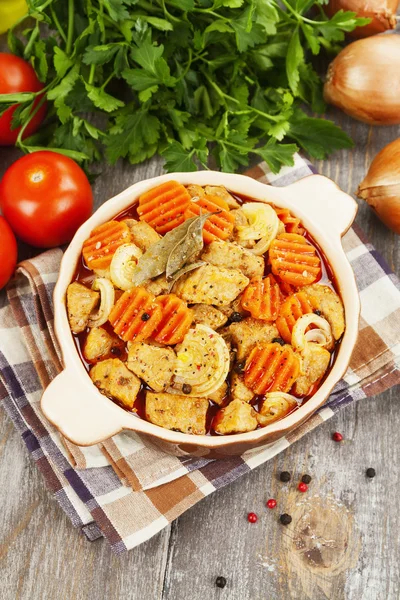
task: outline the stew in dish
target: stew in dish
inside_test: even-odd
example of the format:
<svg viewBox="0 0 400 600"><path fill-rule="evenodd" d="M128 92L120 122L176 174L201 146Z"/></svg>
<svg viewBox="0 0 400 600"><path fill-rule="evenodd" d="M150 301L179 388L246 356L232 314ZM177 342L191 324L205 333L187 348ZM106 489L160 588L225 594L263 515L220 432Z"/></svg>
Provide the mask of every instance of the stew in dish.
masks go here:
<svg viewBox="0 0 400 600"><path fill-rule="evenodd" d="M329 371L345 328L344 311L329 264L320 249L299 220L286 209L241 197L218 186L183 185L175 181L169 181L144 193L130 209L94 229L83 245L81 263L67 291L68 318L79 352L93 382L101 392L127 410L161 427L186 433L219 435L247 432L277 421L293 411L314 394Z"/></svg>

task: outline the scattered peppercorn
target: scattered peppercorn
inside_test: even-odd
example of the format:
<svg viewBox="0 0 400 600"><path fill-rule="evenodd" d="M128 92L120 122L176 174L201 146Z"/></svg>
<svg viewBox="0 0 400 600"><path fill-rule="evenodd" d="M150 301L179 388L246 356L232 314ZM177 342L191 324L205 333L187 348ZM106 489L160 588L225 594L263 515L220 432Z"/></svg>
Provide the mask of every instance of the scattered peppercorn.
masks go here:
<svg viewBox="0 0 400 600"><path fill-rule="evenodd" d="M272 509L276 507L277 503L275 499L269 499L266 504L266 506L270 509Z"/></svg>
<svg viewBox="0 0 400 600"><path fill-rule="evenodd" d="M319 310L317 309L313 311L315 315L316 314L317 316L321 316L322 314L323 313Z"/></svg>
<svg viewBox="0 0 400 600"><path fill-rule="evenodd" d="M184 383L182 387L182 392L185 394L190 394L192 391L192 386L189 384Z"/></svg>
<svg viewBox="0 0 400 600"><path fill-rule="evenodd" d="M252 523L256 523L258 519L257 515L255 513L251 512L250 514L249 512L247 516L248 522Z"/></svg>
<svg viewBox="0 0 400 600"><path fill-rule="evenodd" d="M289 482L291 478L290 472L284 471L280 473L280 481L285 482Z"/></svg>
<svg viewBox="0 0 400 600"><path fill-rule="evenodd" d="M245 361L239 361L241 362L237 362L234 367L234 371L238 374L242 374L244 372L245 368Z"/></svg>
<svg viewBox="0 0 400 600"><path fill-rule="evenodd" d="M278 337L272 339L272 343L277 343L281 345L282 346L284 346L286 343L282 338Z"/></svg>
<svg viewBox="0 0 400 600"><path fill-rule="evenodd" d="M143 321L148 321L150 319L150 315L146 312L142 314L141 319Z"/></svg>
<svg viewBox="0 0 400 600"><path fill-rule="evenodd" d="M368 468L366 471L366 476L369 478L374 478L376 474L376 472L374 468Z"/></svg>
<svg viewBox="0 0 400 600"><path fill-rule="evenodd" d="M306 484L309 484L310 483L312 479L310 475L306 474L304 476L303 474L301 481Z"/></svg>
<svg viewBox="0 0 400 600"><path fill-rule="evenodd" d="M285 513L281 515L280 516L280 521L283 525L287 525L291 523L292 521L292 517L289 515Z"/></svg>
<svg viewBox="0 0 400 600"><path fill-rule="evenodd" d="M308 487L306 483L300 482L298 485L298 490L303 493L305 493L308 489Z"/></svg>
<svg viewBox="0 0 400 600"><path fill-rule="evenodd" d="M332 439L336 442L341 442L343 439L343 435L338 432L334 432L332 436Z"/></svg>
<svg viewBox="0 0 400 600"><path fill-rule="evenodd" d="M243 319L244 318L242 314L238 312L233 312L230 317L230 321L233 322L241 322Z"/></svg>
<svg viewBox="0 0 400 600"><path fill-rule="evenodd" d="M115 355L116 356L120 356L121 354L121 349L118 347L115 346L111 348L111 354Z"/></svg>
<svg viewBox="0 0 400 600"><path fill-rule="evenodd" d="M225 577L221 576L218 576L216 579L215 584L217 587L223 589L226 585L227 582Z"/></svg>

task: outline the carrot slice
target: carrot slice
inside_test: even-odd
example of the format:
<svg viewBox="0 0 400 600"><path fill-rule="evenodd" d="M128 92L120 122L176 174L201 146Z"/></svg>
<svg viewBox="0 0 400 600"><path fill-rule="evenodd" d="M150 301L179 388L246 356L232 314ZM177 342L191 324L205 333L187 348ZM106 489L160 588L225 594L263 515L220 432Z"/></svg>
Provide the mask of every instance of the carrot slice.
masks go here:
<svg viewBox="0 0 400 600"><path fill-rule="evenodd" d="M241 304L243 308L251 313L252 317L267 321L274 321L278 315L281 302L281 294L279 286L273 276L269 274L266 278L258 277L253 278L250 283L244 291L241 300Z"/></svg>
<svg viewBox="0 0 400 600"><path fill-rule="evenodd" d="M275 211L278 217L282 222L284 224L286 233L293 233L303 235L305 231L301 223L299 218L293 216L288 209L275 207Z"/></svg>
<svg viewBox="0 0 400 600"><path fill-rule="evenodd" d="M195 202L191 202L185 212L185 219L209 212L210 213L219 212L219 214L215 214L208 218L203 227L203 239L206 244L216 240L226 240L232 233L235 220L234 216L229 210L228 204L219 196L210 194L200 198Z"/></svg>
<svg viewBox="0 0 400 600"><path fill-rule="evenodd" d="M113 255L119 246L130 241L131 235L128 226L123 222L111 220L95 228L91 233L89 238L83 243L82 252L86 265L91 269L107 269L110 265Z"/></svg>
<svg viewBox="0 0 400 600"><path fill-rule="evenodd" d="M285 282L277 276L271 275L269 276L273 277L279 286L282 296L282 297L286 297L291 295L295 293L297 290L297 288L289 283Z"/></svg>
<svg viewBox="0 0 400 600"><path fill-rule="evenodd" d="M300 291L288 297L281 306L278 317L276 321L276 325L281 336L287 343L291 343L291 337L293 328L297 320L304 315L319 309L319 305L316 299Z"/></svg>
<svg viewBox="0 0 400 600"><path fill-rule="evenodd" d="M311 284L318 280L321 276L321 262L314 247L302 236L296 234L286 233L278 236L271 244L269 251L269 256L273 274L278 276L285 282L298 287Z"/></svg>
<svg viewBox="0 0 400 600"><path fill-rule="evenodd" d="M164 234L183 223L185 219L184 213L190 202L191 196L185 187L181 184L175 181L168 181L142 194L139 199L138 212L140 220L147 222L150 225L160 234Z"/></svg>
<svg viewBox="0 0 400 600"><path fill-rule="evenodd" d="M246 386L257 394L263 394L274 391L288 392L300 373L300 359L289 345L282 346L278 343L271 343L264 345L255 347L250 354L246 362L244 378Z"/></svg>
<svg viewBox="0 0 400 600"><path fill-rule="evenodd" d="M193 311L187 307L187 303L173 294L168 294L156 297L156 302L160 307L162 311L162 318L153 335L156 342L171 345L181 342L188 331L193 320Z"/></svg>
<svg viewBox="0 0 400 600"><path fill-rule="evenodd" d="M109 316L109 320L114 329L114 332L125 341L143 341L151 336L161 321L162 317L162 312L160 307L155 300L155 296L142 287L137 287L123 293L111 311Z"/></svg>

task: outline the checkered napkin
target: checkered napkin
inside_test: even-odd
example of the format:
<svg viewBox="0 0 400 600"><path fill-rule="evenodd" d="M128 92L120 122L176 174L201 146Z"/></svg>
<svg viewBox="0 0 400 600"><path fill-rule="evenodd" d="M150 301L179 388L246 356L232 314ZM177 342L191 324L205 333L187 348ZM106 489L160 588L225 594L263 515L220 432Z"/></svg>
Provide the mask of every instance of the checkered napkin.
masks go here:
<svg viewBox="0 0 400 600"><path fill-rule="evenodd" d="M62 252L55 249L20 264L16 276L8 288L8 303L0 312L0 399L45 478L47 485L75 526L80 527L90 540L105 536L116 553L121 553L150 538L198 501L268 460L351 402L377 394L400 382L400 284L382 259L357 229L351 229L344 238L343 244L356 276L362 304L359 339L346 375L336 386L327 403L303 425L266 449L253 451L242 456L219 460L183 456L173 457L165 454L132 432L121 433L101 444L88 448L78 447L65 440L42 415L39 402L44 389L62 368L59 350L53 329L52 292L57 279ZM271 185L285 186L313 172L312 167L298 156L294 168L285 168L277 175L272 175L263 164L247 172L251 176Z"/></svg>

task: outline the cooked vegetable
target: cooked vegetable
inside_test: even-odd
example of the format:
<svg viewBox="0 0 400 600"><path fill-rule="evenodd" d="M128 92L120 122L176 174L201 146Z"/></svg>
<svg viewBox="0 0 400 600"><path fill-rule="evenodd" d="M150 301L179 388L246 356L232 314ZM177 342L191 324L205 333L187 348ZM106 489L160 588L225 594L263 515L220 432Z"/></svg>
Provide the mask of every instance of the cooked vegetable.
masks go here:
<svg viewBox="0 0 400 600"><path fill-rule="evenodd" d="M142 253L136 245L132 243L124 244L118 247L112 258L110 266L110 276L112 281L115 286L125 291L130 289L135 286L133 282L136 265Z"/></svg>
<svg viewBox="0 0 400 600"><path fill-rule="evenodd" d="M399 0L329 0L328 5L324 8L327 14L332 18L339 10L348 11L353 11L359 17L369 18L371 22L361 27L358 27L350 33L351 37L366 37L386 31L386 30L395 29L397 23L396 14L399 3Z"/></svg>
<svg viewBox="0 0 400 600"><path fill-rule="evenodd" d="M246 362L244 379L246 386L252 390L257 394L262 394L275 391L288 392L296 380L300 373L300 361L298 356L289 345L282 346L278 343L271 343L271 344L256 346L250 354Z"/></svg>
<svg viewBox="0 0 400 600"><path fill-rule="evenodd" d="M204 242L208 244L217 239L225 240L229 238L233 230L234 216L229 212L229 208L226 202L219 196L211 196L207 195L200 198L194 202L190 202L185 212L185 218L190 218L194 215L200 215L204 213L213 213L204 224L203 231L203 236Z"/></svg>
<svg viewBox="0 0 400 600"><path fill-rule="evenodd" d="M193 312L187 306L185 302L173 294L157 296L156 301L160 307L162 312L162 318L154 332L153 336L156 341L163 344L174 345L182 341L188 332L193 320Z"/></svg>
<svg viewBox="0 0 400 600"><path fill-rule="evenodd" d="M400 139L397 139L386 146L378 153L370 165L369 170L365 178L360 184L357 191L357 195L365 200L373 209L384 224L396 233L400 234Z"/></svg>
<svg viewBox="0 0 400 600"><path fill-rule="evenodd" d="M125 291L114 306L109 316L109 320L115 331L124 341L141 341L151 337L162 318L162 312L160 307L155 301L155 297L142 287L137 287L127 291Z"/></svg>
<svg viewBox="0 0 400 600"><path fill-rule="evenodd" d="M279 220L275 211L271 206L260 202L250 202L244 204L240 210L247 220L247 225L237 225L238 239L239 243L243 242L253 241L257 243L250 251L257 255L262 255L267 251L272 241L278 235Z"/></svg>
<svg viewBox="0 0 400 600"><path fill-rule="evenodd" d="M18 144L25 151L33 151L33 144L61 148L73 158L91 162L100 160L104 148L109 162L113 164L122 156L134 164L140 163L161 151L165 158L167 170L174 172L197 170L197 164L206 165L210 147L219 169L232 172L247 164L250 155L266 161L275 173L282 164L293 165L293 154L300 146L320 160L339 148L353 145L348 136L331 122L310 117L300 107L305 102L322 115L321 81L313 65L313 56L323 51L334 52L348 31L366 22L348 11L329 21L319 9L313 19L306 15L311 8L320 9L320 0L290 4L290 10L277 1L225 0L212 3L197 0L169 1L96 0L92 2L29 1L30 18L22 27L22 42L10 31L9 43L12 53L24 53L25 58L33 63L46 88L46 98L51 104L52 126L43 128L36 139ZM22 103L15 124L28 123L33 97L21 94L12 101ZM95 120L99 112L105 125L99 129ZM2 104L12 99L2 97Z"/></svg>
<svg viewBox="0 0 400 600"><path fill-rule="evenodd" d="M284 417L298 406L298 399L293 395L282 392L272 392L266 394L264 399L260 405L257 417L258 422L263 426L267 425L283 418Z"/></svg>
<svg viewBox="0 0 400 600"><path fill-rule="evenodd" d="M297 286L303 286L317 281L321 275L321 262L317 254L316 248L306 241L304 237L296 234L290 234L286 233L278 236L271 244L269 254L273 274L278 276L285 282Z"/></svg>
<svg viewBox="0 0 400 600"><path fill-rule="evenodd" d="M400 59L400 36L396 34L389 34L355 41L344 49L334 60L329 67L327 78L324 89L324 97L327 102L341 108L345 112L356 119L371 124L383 125L400 124L400 85L398 79L398 67Z"/></svg>
<svg viewBox="0 0 400 600"><path fill-rule="evenodd" d="M319 309L319 304L316 299L307 295L304 291L300 291L288 297L281 306L278 318L277 317L276 324L280 335L287 343L291 343L293 328L298 319L304 315Z"/></svg>
<svg viewBox="0 0 400 600"><path fill-rule="evenodd" d="M221 387L225 380L229 371L230 360L228 348L223 338L211 328L205 325L197 324L194 328L189 330L182 343L176 348L177 356L175 379L175 385L182 387L185 383L191 386L190 395L195 396L207 397Z"/></svg>
<svg viewBox="0 0 400 600"><path fill-rule="evenodd" d="M13 274L17 261L17 245L15 237L10 227L5 219L0 216L0 237L1 241L0 248L0 290L5 286Z"/></svg>
<svg viewBox="0 0 400 600"><path fill-rule="evenodd" d="M292 345L297 351L301 352L305 351L309 342L312 342L325 348L332 349L333 345L333 338L330 325L327 320L313 313L309 313L302 316L298 319L293 327L292 336ZM313 329L309 329L310 325L315 327Z"/></svg>
<svg viewBox="0 0 400 600"><path fill-rule="evenodd" d="M154 188L153 188L141 195L139 199L138 212L140 219L148 223L160 234L164 234L181 224L185 219L184 214L186 209L190 202L190 195L183 185L175 181L168 181Z"/></svg>
<svg viewBox="0 0 400 600"><path fill-rule="evenodd" d="M120 246L130 241L130 234L129 229L126 223L112 220L105 223L95 228L91 233L89 238L84 242L82 251L85 262L88 267L93 270L104 270L109 268L114 254Z"/></svg>
<svg viewBox="0 0 400 600"><path fill-rule="evenodd" d="M95 314L91 313L88 320L87 325L89 327L99 327L107 322L115 301L115 295L114 288L110 280L106 278L96 278L91 286L94 291L100 292L100 305L97 312Z"/></svg>
<svg viewBox="0 0 400 600"><path fill-rule="evenodd" d="M286 233L293 233L303 235L304 229L300 223L300 219L292 215L288 209L280 208L276 207L275 211L280 221L284 224Z"/></svg>
<svg viewBox="0 0 400 600"><path fill-rule="evenodd" d="M260 277L252 279L243 293L241 299L242 307L246 310L255 318L267 321L274 321L277 319L281 302L281 293L278 285L269 275L265 278Z"/></svg>

